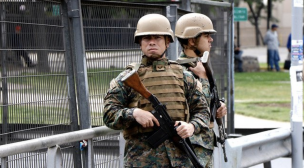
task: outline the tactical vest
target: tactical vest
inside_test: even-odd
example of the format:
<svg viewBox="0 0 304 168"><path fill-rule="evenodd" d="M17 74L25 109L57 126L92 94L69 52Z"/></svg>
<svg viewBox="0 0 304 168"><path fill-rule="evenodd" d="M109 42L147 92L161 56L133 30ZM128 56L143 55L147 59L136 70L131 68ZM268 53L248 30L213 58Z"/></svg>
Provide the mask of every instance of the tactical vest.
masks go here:
<svg viewBox="0 0 304 168"><path fill-rule="evenodd" d="M184 88L183 73L183 68L176 63L171 62L167 63L162 61L154 61L152 66L144 67L140 67L137 72L141 80L144 85L152 94L156 96L161 103L166 105L168 114L169 114L173 121L184 121L188 120L189 112L185 96ZM136 107L148 111L154 110L151 103L146 99L139 94L128 104L131 109ZM124 130L124 135L131 135L139 133L149 132L153 131L153 128L144 128L138 124Z"/></svg>

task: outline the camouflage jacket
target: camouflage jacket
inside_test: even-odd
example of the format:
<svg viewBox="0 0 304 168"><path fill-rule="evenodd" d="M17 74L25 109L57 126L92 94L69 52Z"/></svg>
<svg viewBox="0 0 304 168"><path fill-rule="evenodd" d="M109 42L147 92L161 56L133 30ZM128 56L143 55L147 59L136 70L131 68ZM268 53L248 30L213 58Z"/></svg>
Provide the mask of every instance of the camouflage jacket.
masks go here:
<svg viewBox="0 0 304 168"><path fill-rule="evenodd" d="M126 141L125 152L125 167L186 167L193 167L187 156L176 147L173 142L167 140L154 150L146 141L146 139L150 133L139 133L134 135L124 137ZM125 129L137 123L133 115L134 108L129 108L128 105L129 101L133 99L136 94L134 90L126 86L122 83L121 78L130 71L129 70L125 70L116 77L114 84L108 91L105 97L105 103L103 115L103 121L109 128L116 129ZM210 121L210 113L207 102L202 93L199 82L194 78L192 74L186 71L183 71L183 76L185 96L188 102L190 115L190 119L189 122L193 124L195 128L193 138L196 138L199 145L204 145L204 143L200 137L200 134L205 134L210 131L208 126ZM140 68L153 65L148 61L143 61Z"/></svg>
<svg viewBox="0 0 304 168"><path fill-rule="evenodd" d="M199 78L198 80L201 82L202 86L203 94L204 94L207 101L210 106L211 97L210 86L208 79ZM186 57L188 56L183 53L185 52L181 52L179 58L189 58L191 57ZM193 74L190 70L189 72L192 74Z"/></svg>
<svg viewBox="0 0 304 168"><path fill-rule="evenodd" d="M197 80L201 81L200 82L202 86L202 90L205 97L207 101L209 106L210 106L211 97L210 86L208 79L201 79L203 78ZM206 134L201 134L202 138L204 142L208 142L210 143L206 143L204 147L208 149L212 149L213 151L214 145L214 132L212 131L208 131L210 132L206 132ZM184 52L181 52L179 58L188 58L187 55L184 54ZM189 72L193 73L190 71L189 71ZM198 151L197 154L199 153Z"/></svg>

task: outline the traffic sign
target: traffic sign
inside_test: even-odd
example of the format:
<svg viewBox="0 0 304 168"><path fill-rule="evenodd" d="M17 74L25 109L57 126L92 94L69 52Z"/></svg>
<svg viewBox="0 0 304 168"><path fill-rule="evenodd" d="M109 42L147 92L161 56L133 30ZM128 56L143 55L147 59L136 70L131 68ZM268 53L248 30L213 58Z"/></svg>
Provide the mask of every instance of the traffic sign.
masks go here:
<svg viewBox="0 0 304 168"><path fill-rule="evenodd" d="M247 8L245 8L235 7L234 10L234 20L235 22L242 21L247 21L248 19Z"/></svg>

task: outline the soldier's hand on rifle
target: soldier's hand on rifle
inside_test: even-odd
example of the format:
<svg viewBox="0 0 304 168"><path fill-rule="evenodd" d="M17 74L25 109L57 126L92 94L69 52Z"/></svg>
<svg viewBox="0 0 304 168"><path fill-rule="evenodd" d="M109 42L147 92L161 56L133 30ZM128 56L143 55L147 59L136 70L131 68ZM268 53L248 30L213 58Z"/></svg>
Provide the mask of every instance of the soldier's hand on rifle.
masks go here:
<svg viewBox="0 0 304 168"><path fill-rule="evenodd" d="M154 116L153 114L148 111L143 110L138 108L135 108L133 112L133 116L137 122L145 128L152 127L153 127L155 123L157 126L161 126L160 125L158 121Z"/></svg>
<svg viewBox="0 0 304 168"><path fill-rule="evenodd" d="M225 103L221 102L220 101L221 105L217 110L216 117L216 118L220 118L224 117L227 113L227 109Z"/></svg>
<svg viewBox="0 0 304 168"><path fill-rule="evenodd" d="M203 62L197 62L196 67L192 68L193 67L189 67L189 71L190 69L194 74L200 78L203 78L208 79L205 69L202 63Z"/></svg>
<svg viewBox="0 0 304 168"><path fill-rule="evenodd" d="M193 135L194 131L194 126L193 124L182 121L175 121L175 125L174 125L175 127L178 126L176 129L178 135L182 138L187 138Z"/></svg>

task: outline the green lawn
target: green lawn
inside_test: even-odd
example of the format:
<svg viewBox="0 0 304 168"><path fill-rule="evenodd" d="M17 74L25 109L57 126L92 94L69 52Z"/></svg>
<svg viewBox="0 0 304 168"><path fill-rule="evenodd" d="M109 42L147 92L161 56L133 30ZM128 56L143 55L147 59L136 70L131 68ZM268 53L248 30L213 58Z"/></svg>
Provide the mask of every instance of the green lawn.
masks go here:
<svg viewBox="0 0 304 168"><path fill-rule="evenodd" d="M289 72L253 72L235 73L235 113L259 118L275 120L280 121L290 121L290 114L291 106L290 108L291 100L291 92L290 79Z"/></svg>
<svg viewBox="0 0 304 168"><path fill-rule="evenodd" d="M291 96L290 77L288 72L271 72L265 71L267 64L259 64L263 72L251 72L235 73L235 113L255 117L280 121L290 121L290 108ZM53 122L53 121L62 120L61 122L70 122L66 119L68 118L67 114L60 116L60 114L49 114L50 111L54 111L53 107L47 107L40 109L40 111L31 108L25 109L21 106L16 109L9 109L11 122L24 122L26 123L31 122L36 119L27 119L26 116L36 116L38 123L49 124ZM118 75L123 69L95 69L88 71L88 77L90 92L103 93L108 89L110 80ZM63 88L66 84L65 75L60 76L51 76L35 78L32 78L30 82L34 89L36 85L42 90L57 93L49 86L59 86ZM47 121L41 121L41 117L37 117L44 114L50 115L55 118ZM20 80L8 81L9 82L20 84L28 84L27 79L21 78ZM23 117L18 115L23 110ZM61 111L67 109L57 109L56 111ZM0 108L0 120L2 115L1 114L2 110ZM18 113L13 112L18 110ZM57 122L52 124L58 124Z"/></svg>

